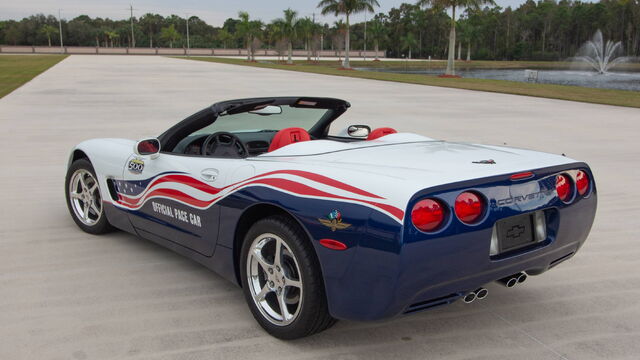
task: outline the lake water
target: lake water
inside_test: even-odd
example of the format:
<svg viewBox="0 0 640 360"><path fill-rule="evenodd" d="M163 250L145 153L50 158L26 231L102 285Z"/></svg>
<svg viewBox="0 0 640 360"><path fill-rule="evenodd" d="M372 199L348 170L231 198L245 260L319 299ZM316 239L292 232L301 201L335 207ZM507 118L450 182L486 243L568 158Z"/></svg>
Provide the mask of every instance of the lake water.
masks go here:
<svg viewBox="0 0 640 360"><path fill-rule="evenodd" d="M456 74L466 78L474 78L502 80L524 82L530 82L600 88L640 91L640 72L612 72L605 74L597 74L596 72L586 71L558 70L537 70L537 81L529 81L525 76L525 70L521 69L456 69ZM439 75L443 73L444 69L427 69L423 70L396 68L358 68L355 70L370 71L374 71L423 75Z"/></svg>

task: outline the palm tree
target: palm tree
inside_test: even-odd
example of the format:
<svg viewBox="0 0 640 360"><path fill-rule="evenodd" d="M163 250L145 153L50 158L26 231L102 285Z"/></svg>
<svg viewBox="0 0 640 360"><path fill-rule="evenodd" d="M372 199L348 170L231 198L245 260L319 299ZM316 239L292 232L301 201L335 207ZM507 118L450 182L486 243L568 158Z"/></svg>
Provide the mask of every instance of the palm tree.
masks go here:
<svg viewBox="0 0 640 360"><path fill-rule="evenodd" d="M240 11L238 14L240 21L236 26L236 33L238 37L242 38L247 49L247 60L250 61L251 59L251 43L250 45L251 39L251 23L249 14L245 11Z"/></svg>
<svg viewBox="0 0 640 360"><path fill-rule="evenodd" d="M263 21L258 20L254 20L249 23L248 33L249 37L249 41L250 59L251 61L255 61L255 49L261 45L259 39L262 34L264 25Z"/></svg>
<svg viewBox="0 0 640 360"><path fill-rule="evenodd" d="M307 51L307 61L311 61L311 40L315 33L316 27L314 22L310 18L306 17L299 20L298 24L301 37L303 38L305 44L305 48Z"/></svg>
<svg viewBox="0 0 640 360"><path fill-rule="evenodd" d="M345 35L347 31L346 23L342 19L338 19L340 20L334 22L334 26L333 30L334 34L332 41L332 50L335 50L336 54L338 57L340 62L342 62L340 51L344 50L344 45Z"/></svg>
<svg viewBox="0 0 640 360"><path fill-rule="evenodd" d="M379 42L386 38L386 30L383 23L378 19L374 19L369 25L369 33L372 38L374 42L375 57L374 61L379 61L378 53L379 51Z"/></svg>
<svg viewBox="0 0 640 360"><path fill-rule="evenodd" d="M58 33L58 29L52 25L46 24L46 26L45 24L41 30L41 33L45 34L47 36L48 42L48 46L51 47L51 36Z"/></svg>
<svg viewBox="0 0 640 360"><path fill-rule="evenodd" d="M474 41L477 36L476 32L476 28L472 25L468 18L466 21L459 23L461 35L461 39L460 44L466 41L467 47L466 61L471 61L471 45L472 41ZM460 58L460 53L459 56Z"/></svg>
<svg viewBox="0 0 640 360"><path fill-rule="evenodd" d="M147 13L140 18L139 23L142 28L148 31L149 37L149 47L153 49L153 36L157 31L158 25L163 21L163 17L157 14Z"/></svg>
<svg viewBox="0 0 640 360"><path fill-rule="evenodd" d="M161 33L160 36L164 41L168 41L171 48L173 47L173 42L174 42L180 39L180 35L175 28L175 24L171 24L169 27L165 27L161 29Z"/></svg>
<svg viewBox="0 0 640 360"><path fill-rule="evenodd" d="M110 47L113 47L114 45L114 39L115 39L119 38L119 34L115 31L105 31L105 35L106 35L110 42Z"/></svg>
<svg viewBox="0 0 640 360"><path fill-rule="evenodd" d="M412 32L408 32L402 39L402 45L403 49L408 50L408 59L411 59L412 53L412 48L416 47L417 43L417 41L415 37Z"/></svg>
<svg viewBox="0 0 640 360"><path fill-rule="evenodd" d="M275 42L281 37L280 33L279 24L276 22L271 22L265 26L263 37L265 40L267 44L268 49L270 49L272 45L275 45Z"/></svg>
<svg viewBox="0 0 640 360"><path fill-rule="evenodd" d="M349 58L350 42L349 19L350 15L364 11L374 12L374 6L379 7L380 6L377 0L321 0L318 4L317 8L322 8L321 13L325 15L332 13L336 16L344 14L346 18L345 50L345 56L343 64L343 68L350 69Z"/></svg>
<svg viewBox="0 0 640 360"><path fill-rule="evenodd" d="M447 67L444 75L455 76L454 62L455 55L456 33L456 22L455 18L456 14L456 8L464 8L479 9L481 5L495 5L494 0L418 0L418 5L441 9L444 8L452 8L451 26L450 30Z"/></svg>
<svg viewBox="0 0 640 360"><path fill-rule="evenodd" d="M224 49L228 48L227 47L228 42L233 39L233 36L227 30L223 28L224 29L219 30L216 37L221 42Z"/></svg>
<svg viewBox="0 0 640 360"><path fill-rule="evenodd" d="M277 52L277 60L280 61L284 58L284 51L286 46L282 46L284 35L283 37L282 30L282 25L280 20L276 19L266 26L265 33L269 46L272 42Z"/></svg>
<svg viewBox="0 0 640 360"><path fill-rule="evenodd" d="M287 64L293 64L292 57L292 40L296 37L299 30L298 20L297 16L297 12L289 8L284 11L284 17L276 20L273 22L279 27L281 36L287 40L288 50L288 57Z"/></svg>

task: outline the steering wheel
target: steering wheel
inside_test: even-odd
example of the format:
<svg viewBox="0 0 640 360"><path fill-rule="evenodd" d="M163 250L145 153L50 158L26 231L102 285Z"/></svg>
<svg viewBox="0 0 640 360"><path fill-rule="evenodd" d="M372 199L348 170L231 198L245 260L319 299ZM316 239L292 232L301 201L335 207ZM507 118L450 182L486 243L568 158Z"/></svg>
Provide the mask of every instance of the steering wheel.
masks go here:
<svg viewBox="0 0 640 360"><path fill-rule="evenodd" d="M205 156L221 157L226 158L243 158L248 156L248 150L242 141L234 134L227 132L217 132L208 136L204 141L201 150L201 154Z"/></svg>

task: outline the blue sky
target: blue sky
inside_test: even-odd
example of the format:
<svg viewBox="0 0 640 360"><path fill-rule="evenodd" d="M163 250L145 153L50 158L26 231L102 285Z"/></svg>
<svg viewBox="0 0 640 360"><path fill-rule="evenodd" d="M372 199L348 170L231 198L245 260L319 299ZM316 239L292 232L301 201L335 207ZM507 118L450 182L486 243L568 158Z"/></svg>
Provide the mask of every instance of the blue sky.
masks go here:
<svg viewBox="0 0 640 360"><path fill-rule="evenodd" d="M0 19L19 19L36 13L57 14L60 7L62 11L62 18L69 19L84 14L94 17L98 16L116 19L129 18L129 3L134 6L134 15L138 16L148 12L158 13L164 15L176 14L182 16L186 14L197 15L212 25L219 26L228 18L237 16L238 11L243 10L248 11L252 18L257 18L267 22L282 15L282 10L290 7L298 12L300 16L311 16L315 11L317 20L323 20L316 7L319 0L182 0L47 0L1 0L0 5ZM406 1L398 0L378 0L381 6L377 12L381 11L386 12L393 7L397 7L404 2L413 2L417 0ZM526 0L496 0L497 4L504 7L509 6L516 7ZM354 22L364 20L364 14L357 14ZM332 23L335 19L329 15L324 20Z"/></svg>

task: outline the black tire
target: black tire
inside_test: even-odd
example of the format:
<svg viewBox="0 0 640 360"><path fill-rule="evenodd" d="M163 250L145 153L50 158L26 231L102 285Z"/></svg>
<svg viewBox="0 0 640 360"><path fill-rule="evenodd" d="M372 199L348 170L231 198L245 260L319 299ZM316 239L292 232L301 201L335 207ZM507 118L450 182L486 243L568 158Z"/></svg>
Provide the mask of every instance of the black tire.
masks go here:
<svg viewBox="0 0 640 360"><path fill-rule="evenodd" d="M307 236L296 222L286 216L272 216L258 221L250 229L245 237L242 248L240 264L242 285L246 301L256 321L271 335L278 338L288 340L309 336L322 331L332 326L337 320L331 317L329 313L323 279L319 263L314 250ZM248 276L247 263L252 245L260 236L269 233L279 236L294 256L299 268L299 279L302 285L302 294L297 315L291 323L284 325L274 324L258 307L251 292Z"/></svg>
<svg viewBox="0 0 640 360"><path fill-rule="evenodd" d="M68 209L73 220L82 230L88 233L97 235L107 233L113 231L114 229L108 221L104 209L101 198L99 198L100 194L99 185L96 192L98 197L97 202L100 202L100 213L98 214L93 213L97 221L89 224L82 221L76 213L70 194L70 184L75 174L80 171L85 171L89 173L93 176L93 179L98 179L92 165L89 161L90 160L82 158L77 160L72 163L67 172L65 180L65 196Z"/></svg>

